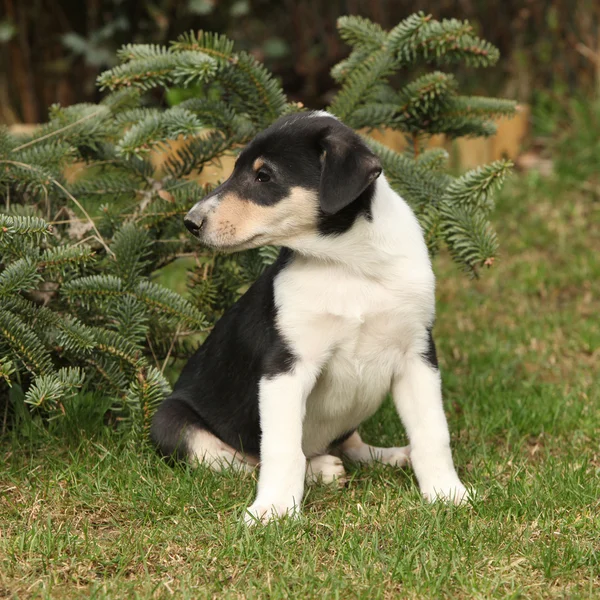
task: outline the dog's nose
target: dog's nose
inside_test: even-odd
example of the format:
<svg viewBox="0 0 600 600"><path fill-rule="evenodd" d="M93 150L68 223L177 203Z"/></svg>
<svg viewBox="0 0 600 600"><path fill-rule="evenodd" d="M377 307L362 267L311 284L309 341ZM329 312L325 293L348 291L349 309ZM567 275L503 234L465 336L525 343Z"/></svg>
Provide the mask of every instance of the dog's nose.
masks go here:
<svg viewBox="0 0 600 600"><path fill-rule="evenodd" d="M201 217L195 220L190 219L187 216L184 220L184 224L193 236L199 237L202 226L204 222L204 218Z"/></svg>

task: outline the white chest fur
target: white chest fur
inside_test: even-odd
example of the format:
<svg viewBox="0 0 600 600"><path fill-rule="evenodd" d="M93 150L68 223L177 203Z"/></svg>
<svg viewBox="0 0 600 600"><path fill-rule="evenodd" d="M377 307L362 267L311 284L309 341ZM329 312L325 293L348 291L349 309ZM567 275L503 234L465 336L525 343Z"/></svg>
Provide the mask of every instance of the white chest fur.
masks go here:
<svg viewBox="0 0 600 600"><path fill-rule="evenodd" d="M406 355L426 350L426 332L434 318L434 279L420 229L412 213L400 198L391 191L384 180L378 191L372 222L360 221L332 247L323 257L300 255L275 279L275 295L278 312L278 327L295 355L305 362L319 365L319 378L307 400L303 431L303 450L308 457L323 452L334 439L352 430L376 411L389 391L394 375L400 374ZM348 260L337 260L340 252L347 253Z"/></svg>

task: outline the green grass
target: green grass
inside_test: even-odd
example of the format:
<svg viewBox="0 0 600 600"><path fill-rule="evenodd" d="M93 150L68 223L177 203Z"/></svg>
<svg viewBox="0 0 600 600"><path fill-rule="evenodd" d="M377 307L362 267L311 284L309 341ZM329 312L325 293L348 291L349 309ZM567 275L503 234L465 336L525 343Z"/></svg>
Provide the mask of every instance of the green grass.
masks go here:
<svg viewBox="0 0 600 600"><path fill-rule="evenodd" d="M587 598L600 597L600 405L598 367L600 360L600 225L598 201L558 182L520 176L504 189L494 220L502 243L503 257L478 281L468 282L444 255L438 259L438 319L436 330L455 458L462 478L480 493L470 506L460 508L422 503L411 470L349 466L351 480L345 489L309 488L301 520L247 530L240 517L254 495L255 477L167 467L146 447L120 437L100 425L102 410L93 396L80 397L69 417L54 423L49 434L9 435L0 446L0 597L105 598L280 598ZM406 438L389 402L362 430L366 440L384 444L402 444Z"/></svg>

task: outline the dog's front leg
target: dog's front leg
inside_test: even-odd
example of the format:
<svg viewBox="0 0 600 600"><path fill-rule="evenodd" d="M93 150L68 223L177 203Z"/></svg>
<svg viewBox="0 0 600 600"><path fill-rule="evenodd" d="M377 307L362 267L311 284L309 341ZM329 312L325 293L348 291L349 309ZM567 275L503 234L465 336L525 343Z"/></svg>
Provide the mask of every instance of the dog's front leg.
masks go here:
<svg viewBox="0 0 600 600"><path fill-rule="evenodd" d="M467 498L467 491L459 479L455 469L451 453L448 427L442 404L441 379L438 369L430 365L420 356L409 357L402 372L397 375L394 381L393 391L394 401L409 438L411 447L410 459L422 493L431 502L437 499L447 500L459 504Z"/></svg>
<svg viewBox="0 0 600 600"><path fill-rule="evenodd" d="M316 376L314 370L297 363L291 372L283 373L270 377L262 377L259 388L259 404L261 431L260 467L257 496L253 504L248 508L245 519L247 523L265 522L280 516L298 514L303 494L306 465L306 459L302 450L302 426L307 398L314 384Z"/></svg>

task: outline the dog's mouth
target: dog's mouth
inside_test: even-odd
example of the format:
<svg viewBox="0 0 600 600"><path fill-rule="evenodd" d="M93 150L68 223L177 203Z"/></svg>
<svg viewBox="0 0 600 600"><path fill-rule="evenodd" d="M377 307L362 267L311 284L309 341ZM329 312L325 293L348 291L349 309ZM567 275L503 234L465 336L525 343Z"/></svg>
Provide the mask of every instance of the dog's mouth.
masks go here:
<svg viewBox="0 0 600 600"><path fill-rule="evenodd" d="M226 240L214 240L197 238L201 245L216 251L228 254L234 253L259 247L264 245L268 245L268 241L261 241L262 234L258 233L240 241L230 242Z"/></svg>

